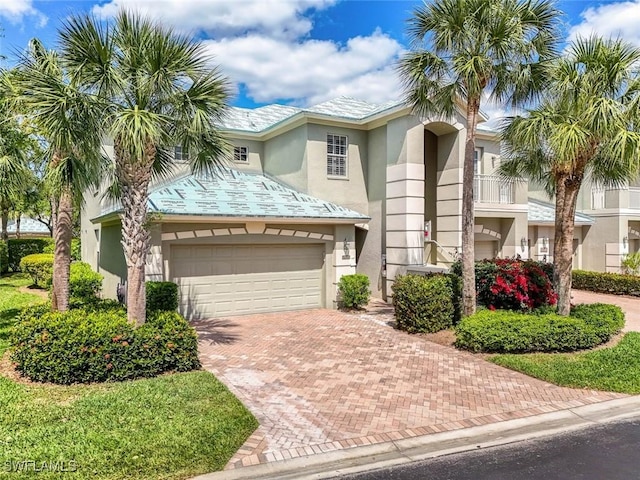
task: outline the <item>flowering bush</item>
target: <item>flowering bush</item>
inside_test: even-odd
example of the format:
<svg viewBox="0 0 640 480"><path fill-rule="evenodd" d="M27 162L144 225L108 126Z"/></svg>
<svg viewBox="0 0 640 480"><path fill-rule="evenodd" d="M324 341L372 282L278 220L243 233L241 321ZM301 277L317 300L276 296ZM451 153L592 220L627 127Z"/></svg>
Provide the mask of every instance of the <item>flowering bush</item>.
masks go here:
<svg viewBox="0 0 640 480"><path fill-rule="evenodd" d="M519 311L526 311L545 306L555 305L557 301L557 295L553 290L550 276L552 271L545 268L544 264L530 260L524 261L517 259L494 259L476 262L476 283L478 303L492 310L499 309L505 309Z"/></svg>

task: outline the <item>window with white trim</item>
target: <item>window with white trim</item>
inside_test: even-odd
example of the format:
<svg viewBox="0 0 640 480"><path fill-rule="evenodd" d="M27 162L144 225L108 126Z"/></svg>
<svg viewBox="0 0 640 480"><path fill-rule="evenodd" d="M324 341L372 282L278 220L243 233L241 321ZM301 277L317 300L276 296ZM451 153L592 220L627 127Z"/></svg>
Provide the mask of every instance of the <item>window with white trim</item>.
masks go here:
<svg viewBox="0 0 640 480"><path fill-rule="evenodd" d="M327 175L345 177L347 176L347 159L348 141L347 136L340 135L328 134L327 137Z"/></svg>
<svg viewBox="0 0 640 480"><path fill-rule="evenodd" d="M174 157L176 161L186 161L190 158L189 157L187 149L186 149L181 146L175 146L174 149Z"/></svg>
<svg viewBox="0 0 640 480"><path fill-rule="evenodd" d="M483 149L481 148L475 148L474 153L474 174L478 175L479 174L481 173L481 163L483 155Z"/></svg>
<svg viewBox="0 0 640 480"><path fill-rule="evenodd" d="M235 146L234 149L234 161L237 162L241 162L245 163L248 162L248 147L244 146Z"/></svg>

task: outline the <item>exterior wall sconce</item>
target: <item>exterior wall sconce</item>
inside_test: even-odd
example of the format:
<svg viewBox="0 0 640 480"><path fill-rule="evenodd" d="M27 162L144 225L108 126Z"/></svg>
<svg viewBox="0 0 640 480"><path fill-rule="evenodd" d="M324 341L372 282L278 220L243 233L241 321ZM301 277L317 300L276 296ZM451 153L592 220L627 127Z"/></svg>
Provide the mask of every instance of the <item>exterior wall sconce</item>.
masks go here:
<svg viewBox="0 0 640 480"><path fill-rule="evenodd" d="M629 242L629 238L628 236L624 236L622 240L624 250L625 248L625 251L628 247Z"/></svg>
<svg viewBox="0 0 640 480"><path fill-rule="evenodd" d="M528 246L528 239L526 237L522 237L521 240L521 246L524 251Z"/></svg>
<svg viewBox="0 0 640 480"><path fill-rule="evenodd" d="M543 247L547 248L549 245L549 238L547 237L543 237L542 239L542 243Z"/></svg>
<svg viewBox="0 0 640 480"><path fill-rule="evenodd" d="M345 236L343 243L343 253L344 251L343 259L347 259L350 258L350 252L348 239Z"/></svg>

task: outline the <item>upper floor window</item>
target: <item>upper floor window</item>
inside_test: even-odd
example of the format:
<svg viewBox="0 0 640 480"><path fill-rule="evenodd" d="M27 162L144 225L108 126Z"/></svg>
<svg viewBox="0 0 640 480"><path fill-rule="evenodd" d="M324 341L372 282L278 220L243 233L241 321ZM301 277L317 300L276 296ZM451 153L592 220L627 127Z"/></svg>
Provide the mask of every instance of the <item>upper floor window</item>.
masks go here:
<svg viewBox="0 0 640 480"><path fill-rule="evenodd" d="M347 157L348 141L347 136L328 134L327 137L327 175L332 176L338 176L347 177Z"/></svg>
<svg viewBox="0 0 640 480"><path fill-rule="evenodd" d="M481 148L475 148L474 153L474 174L478 175L479 174L481 173L481 165L483 154L483 149Z"/></svg>
<svg viewBox="0 0 640 480"><path fill-rule="evenodd" d="M248 162L248 147L242 146L235 146L234 149L234 161L237 162Z"/></svg>
<svg viewBox="0 0 640 480"><path fill-rule="evenodd" d="M185 161L189 159L189 157L187 149L186 149L181 146L175 146L174 149L174 157L176 161Z"/></svg>

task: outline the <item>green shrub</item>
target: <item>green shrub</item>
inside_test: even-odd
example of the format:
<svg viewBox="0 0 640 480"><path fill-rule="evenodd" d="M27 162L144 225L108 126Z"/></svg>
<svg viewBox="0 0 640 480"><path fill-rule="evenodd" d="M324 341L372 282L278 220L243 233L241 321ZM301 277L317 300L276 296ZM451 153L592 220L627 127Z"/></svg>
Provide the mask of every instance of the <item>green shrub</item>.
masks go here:
<svg viewBox="0 0 640 480"><path fill-rule="evenodd" d="M146 283L146 305L148 311L174 311L178 309L179 296L178 295L178 287L175 283L171 282L150 281Z"/></svg>
<svg viewBox="0 0 640 480"><path fill-rule="evenodd" d="M482 310L471 316L464 318L456 328L456 346L476 352L517 353L534 352L552 352L571 351L593 347L606 341L624 326L624 315L619 307L611 305L591 304L577 306L572 311L570 316L561 316L553 313L528 314L519 312Z"/></svg>
<svg viewBox="0 0 640 480"><path fill-rule="evenodd" d="M38 253L45 253L45 249L48 246L53 245L53 239L49 238L29 238L27 239L11 239L7 240L9 268L14 272L20 271L20 261L25 256Z"/></svg>
<svg viewBox="0 0 640 480"><path fill-rule="evenodd" d="M369 288L370 286L370 282L368 276L361 274L354 274L350 275L345 275L340 278L338 285L338 290L340 294L342 305L346 308L361 308L369 302L371 292Z"/></svg>
<svg viewBox="0 0 640 480"><path fill-rule="evenodd" d="M8 251L7 242L0 240L0 275L8 273L9 266L8 257Z"/></svg>
<svg viewBox="0 0 640 480"><path fill-rule="evenodd" d="M20 262L20 269L31 277L34 285L39 286L48 286L51 282L53 266L53 254L40 253L23 256Z"/></svg>
<svg viewBox="0 0 640 480"><path fill-rule="evenodd" d="M71 257L72 261L76 261L79 262L82 260L81 255L81 244L80 239L76 238L74 238L71 242Z"/></svg>
<svg viewBox="0 0 640 480"><path fill-rule="evenodd" d="M430 333L449 328L453 325L455 310L453 302L454 288L453 281L445 275L424 276L411 274L397 277L392 287L396 321L399 328L411 333L419 332L424 333Z"/></svg>
<svg viewBox="0 0 640 480"><path fill-rule="evenodd" d="M79 302L83 302L92 301L100 296L102 288L103 276L93 270L89 264L82 262L73 262L70 267L70 297Z"/></svg>
<svg viewBox="0 0 640 480"><path fill-rule="evenodd" d="M602 293L624 295L640 296L640 277L632 275L575 270L572 273L572 288Z"/></svg>
<svg viewBox="0 0 640 480"><path fill-rule="evenodd" d="M635 252L626 255L621 262L622 273L629 275L640 276L640 252Z"/></svg>
<svg viewBox="0 0 640 480"><path fill-rule="evenodd" d="M18 322L12 330L10 338L12 349L11 359L16 363L16 369L31 380L63 384L117 381L154 376L167 371L187 371L199 368L196 333L183 317L176 312L155 312L150 314L145 324L137 328L128 323L125 310L110 303L96 302L91 309L75 309L62 313L45 312L43 307L31 308L21 313Z"/></svg>

